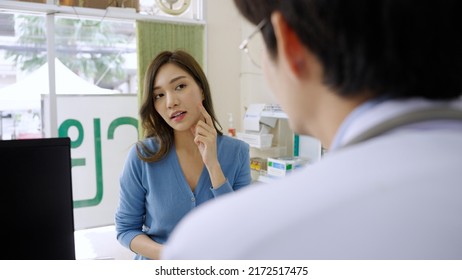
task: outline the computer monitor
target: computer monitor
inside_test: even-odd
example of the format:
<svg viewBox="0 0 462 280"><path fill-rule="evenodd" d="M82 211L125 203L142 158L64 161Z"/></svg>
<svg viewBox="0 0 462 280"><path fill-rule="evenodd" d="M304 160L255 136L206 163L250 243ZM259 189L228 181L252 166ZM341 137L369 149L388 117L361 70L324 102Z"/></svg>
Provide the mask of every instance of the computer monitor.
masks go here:
<svg viewBox="0 0 462 280"><path fill-rule="evenodd" d="M0 251L0 259L7 260L70 260L75 259L74 224L72 189L70 138L42 138L40 139L29 139L0 141L0 221L4 246Z"/></svg>

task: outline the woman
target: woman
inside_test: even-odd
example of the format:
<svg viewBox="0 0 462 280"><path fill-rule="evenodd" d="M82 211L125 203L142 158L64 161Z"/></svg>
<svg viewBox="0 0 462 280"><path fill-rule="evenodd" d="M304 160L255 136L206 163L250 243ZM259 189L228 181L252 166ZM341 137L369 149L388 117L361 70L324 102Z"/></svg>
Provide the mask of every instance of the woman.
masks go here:
<svg viewBox="0 0 462 280"><path fill-rule="evenodd" d="M163 244L168 238L170 233L184 215L196 207L215 197L235 191L251 183L249 152L248 144L222 134L214 113L210 90L206 77L201 68L191 55L183 51L170 52L166 51L159 54L148 67L144 83L145 99L140 109L140 115L146 138L135 145L130 151L120 178L120 200L116 215L117 238L120 243L136 253L135 259L158 259Z"/></svg>

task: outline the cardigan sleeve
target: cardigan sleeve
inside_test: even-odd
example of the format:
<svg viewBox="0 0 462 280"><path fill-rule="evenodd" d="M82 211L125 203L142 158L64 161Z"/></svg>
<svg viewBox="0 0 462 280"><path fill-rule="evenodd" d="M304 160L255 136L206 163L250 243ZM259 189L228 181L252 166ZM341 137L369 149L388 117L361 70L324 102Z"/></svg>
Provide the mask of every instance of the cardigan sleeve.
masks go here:
<svg viewBox="0 0 462 280"><path fill-rule="evenodd" d="M237 167L237 171L235 175L233 187L234 191L239 189L250 185L252 181L251 175L250 164L250 155L249 146L246 142L240 141L240 145L238 160L239 164Z"/></svg>
<svg viewBox="0 0 462 280"><path fill-rule="evenodd" d="M122 245L130 249L130 244L134 237L143 233L142 229L143 223L143 218L145 214L145 206L144 202L146 191L142 185L142 170L140 160L138 159L135 146L129 151L129 153L120 178L120 198L118 207L115 216L115 221L117 238Z"/></svg>
<svg viewBox="0 0 462 280"><path fill-rule="evenodd" d="M217 188L210 187L212 188L210 188L215 198L216 197L226 193L233 192L233 189L229 182L227 178L226 178L225 182L220 186Z"/></svg>
<svg viewBox="0 0 462 280"><path fill-rule="evenodd" d="M216 188L211 188L212 193L216 197L228 193L235 191L246 186L250 185L251 181L250 161L249 148L249 144L239 141L238 144L237 160L234 161L235 163L233 170L235 170L232 180L232 186L228 177L226 180L220 187ZM225 177L227 172L224 169ZM224 160L231 160L228 158Z"/></svg>

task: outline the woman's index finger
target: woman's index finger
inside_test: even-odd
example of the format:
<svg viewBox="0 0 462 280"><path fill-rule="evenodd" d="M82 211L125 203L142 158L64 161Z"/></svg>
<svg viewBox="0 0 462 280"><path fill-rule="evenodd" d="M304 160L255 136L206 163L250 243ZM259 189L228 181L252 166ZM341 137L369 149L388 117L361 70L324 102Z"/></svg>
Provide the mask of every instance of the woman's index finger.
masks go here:
<svg viewBox="0 0 462 280"><path fill-rule="evenodd" d="M208 124L212 124L212 120L211 117L201 102L199 105L200 110L203 115L205 119L205 122Z"/></svg>

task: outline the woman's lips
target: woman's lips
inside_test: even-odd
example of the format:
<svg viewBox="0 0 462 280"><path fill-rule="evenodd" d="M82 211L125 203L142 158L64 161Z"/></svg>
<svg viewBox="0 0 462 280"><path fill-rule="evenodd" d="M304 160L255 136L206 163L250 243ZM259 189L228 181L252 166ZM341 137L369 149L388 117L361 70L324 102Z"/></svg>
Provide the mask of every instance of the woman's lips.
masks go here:
<svg viewBox="0 0 462 280"><path fill-rule="evenodd" d="M173 121L177 122L181 121L185 118L186 112L180 112L173 114L171 118Z"/></svg>

